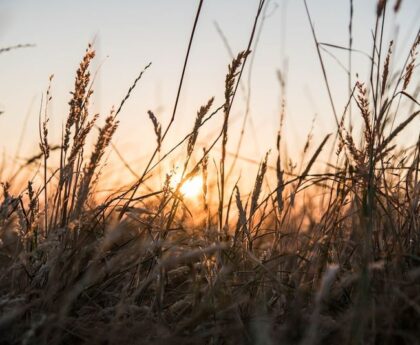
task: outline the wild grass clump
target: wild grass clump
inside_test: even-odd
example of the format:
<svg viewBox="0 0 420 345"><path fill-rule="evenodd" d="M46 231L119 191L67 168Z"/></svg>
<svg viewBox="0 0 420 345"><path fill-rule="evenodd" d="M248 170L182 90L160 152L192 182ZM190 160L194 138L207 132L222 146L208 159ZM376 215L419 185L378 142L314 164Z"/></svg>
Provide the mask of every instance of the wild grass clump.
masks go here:
<svg viewBox="0 0 420 345"><path fill-rule="evenodd" d="M405 63L400 69L392 70L393 41L385 53L381 51L387 1L379 1L371 61L370 80L352 80L347 105L338 118L333 98L330 102L337 121L337 131L321 138L309 134L302 156L293 162L282 147L282 127L287 113L284 78L280 72L282 110L275 155L269 151L261 160L252 188L246 192L240 190L237 177L226 174L230 112L265 1L261 0L248 48L234 58L227 70L224 99L217 107L213 96L198 111L190 132L174 144L165 141L174 119L190 50L202 4L200 0L170 123L165 127L153 112L148 112L156 137L156 148L133 184L115 187L115 191L102 199L95 193L106 152L110 149L122 107L150 64L136 78L117 110L111 109L100 127L100 114L91 114L89 105L94 90L90 67L96 51L89 45L77 70L60 145L51 146L48 134L48 105L53 87L48 89L39 114L40 153L31 160L42 165L42 183L30 180L23 186L14 186L15 194L6 178L3 183L0 204L0 344L212 344L417 344L420 338L420 181L420 135L412 144L399 140L405 129L419 118L418 81L416 58L420 37L418 33ZM179 179L174 185L175 174L168 173L161 186L151 188L145 184L158 175L156 170L179 147L186 147ZM222 117L220 133L201 151L196 147L202 126L220 113ZM196 176L202 176L200 195L191 206L182 187ZM328 145L334 150L326 171L319 170L316 164ZM362 124L361 136L353 129L351 116L359 116ZM327 88L330 88L318 41L313 30ZM218 164L211 165L216 144L222 145ZM92 148L87 143L89 137L97 138Z"/></svg>

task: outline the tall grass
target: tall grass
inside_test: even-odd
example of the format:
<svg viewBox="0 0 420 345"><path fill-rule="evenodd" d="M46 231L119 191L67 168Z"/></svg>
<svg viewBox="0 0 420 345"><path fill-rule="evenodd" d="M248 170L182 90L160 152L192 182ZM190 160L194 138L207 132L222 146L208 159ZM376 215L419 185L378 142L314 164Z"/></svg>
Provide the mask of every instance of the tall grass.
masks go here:
<svg viewBox="0 0 420 345"><path fill-rule="evenodd" d="M420 137L402 147L396 143L407 127L420 117L416 58L420 39L418 33L403 67L392 69L393 42L383 42L387 1L379 1L372 48L370 79L353 81L351 71L353 1L351 7L349 30L349 99L340 117L332 95L327 72L308 6L306 8L337 127L336 132L320 138L308 136L299 170L283 155L282 124L287 113L284 76L279 72L282 106L276 153L268 152L261 160L252 189L246 193L226 174L230 111L265 3L261 0L247 49L237 55L228 66L224 88L225 99L218 107L213 97L199 109L190 133L163 152L163 143L175 117L183 79L202 5L200 1L188 47L172 116L167 126L163 126L154 112L148 112L156 137L156 149L132 186L118 186L104 199L96 195L104 154L111 149L113 136L118 127L118 114L149 65L137 77L118 108L110 110L102 126L97 125L99 114L90 114L89 102L94 91L90 68L95 55L94 48L89 45L78 68L60 145L51 146L48 135L48 104L53 88L48 88L40 110L39 123L40 151L28 162L41 161L43 182L39 185L30 179L25 186L13 186L21 192L13 193L7 179L3 182L0 211L0 343L5 344L318 344L418 344L420 337L420 180ZM157 174L156 170L179 146L186 146L180 180L174 185L174 176L168 173L162 188L146 189L146 181ZM199 153L196 144L203 126L220 112L223 118L219 135ZM200 199L191 209L181 188L194 176L202 176L203 184ZM333 145L336 156L331 158L327 171L315 170L315 164L328 145ZM362 118L362 135L358 137L352 127L352 115ZM219 163L212 169L211 158L218 144L222 147ZM97 138L92 148L87 145L89 136ZM269 165L273 156L275 166Z"/></svg>

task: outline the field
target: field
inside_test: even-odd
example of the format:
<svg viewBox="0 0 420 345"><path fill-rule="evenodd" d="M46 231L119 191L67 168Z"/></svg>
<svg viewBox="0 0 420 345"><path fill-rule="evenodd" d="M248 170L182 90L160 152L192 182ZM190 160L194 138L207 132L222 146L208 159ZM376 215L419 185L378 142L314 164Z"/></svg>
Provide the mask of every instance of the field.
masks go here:
<svg viewBox="0 0 420 345"><path fill-rule="evenodd" d="M351 58L352 15L349 26L350 47L336 47L319 42L309 9L305 7L322 78L337 129L324 137L311 132L303 140L301 156L291 156L286 150L283 124L288 115L285 71L278 71L280 108L277 146L260 158L239 156L239 146L248 144L242 131L238 144L231 139L231 112L240 96L243 80L258 41L258 28L264 20L265 0L260 0L247 47L235 54L226 69L222 100L211 97L197 110L195 119L187 124L188 132L172 142L171 130L178 119L178 105L203 4L200 0L197 7L181 74L169 121L164 124L152 110L145 115L153 131L155 148L150 156L142 161L142 170L133 169L112 141L121 120L120 113L149 70L149 64L135 77L124 98L106 115L93 114L89 105L96 85L92 65L95 60L95 43L88 45L76 72L60 143L52 143L49 134L49 106L54 88L52 75L42 99L39 112L39 127L30 130L39 134L39 145L30 157L12 172L7 160L0 161L1 196L0 201L0 344L406 344L420 344L420 167L419 96L420 90L417 55L420 48L420 33L409 43L408 52L399 65L393 63L395 42L383 39L387 11L398 13L402 1L377 1L376 24L372 29L372 49L369 53L369 79L349 75L348 99L345 108L338 108L334 100L323 48L345 50ZM107 185L104 169L107 153L115 151L136 179L132 184L125 180L104 193L101 187ZM246 191L239 181L244 178L234 166L240 158L259 168ZM201 133L214 117L220 121L217 133L203 148L198 145ZM162 175L162 166L176 154L181 169ZM0 55L14 53L23 45L0 49Z"/></svg>

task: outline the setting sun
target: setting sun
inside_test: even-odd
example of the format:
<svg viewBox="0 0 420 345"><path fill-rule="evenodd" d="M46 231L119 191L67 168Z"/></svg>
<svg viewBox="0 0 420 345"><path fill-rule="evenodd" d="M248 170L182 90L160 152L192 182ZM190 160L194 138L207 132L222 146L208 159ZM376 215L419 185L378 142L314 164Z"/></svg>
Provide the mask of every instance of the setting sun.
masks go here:
<svg viewBox="0 0 420 345"><path fill-rule="evenodd" d="M199 195L202 189L203 183L202 177L200 176L196 176L190 179L189 179L181 186L180 191L184 196L191 198L195 197Z"/></svg>

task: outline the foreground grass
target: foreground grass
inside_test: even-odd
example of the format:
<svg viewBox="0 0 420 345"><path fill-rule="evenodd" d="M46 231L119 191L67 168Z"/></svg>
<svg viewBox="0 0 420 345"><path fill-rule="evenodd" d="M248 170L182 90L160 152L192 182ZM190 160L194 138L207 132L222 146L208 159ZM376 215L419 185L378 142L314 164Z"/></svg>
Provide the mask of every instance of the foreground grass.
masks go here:
<svg viewBox="0 0 420 345"><path fill-rule="evenodd" d="M262 159L253 189L244 197L237 185L229 185L226 154L230 112L264 4L262 0L248 48L232 60L226 76L224 102L216 108L213 97L198 110L191 132L173 147L186 146L180 182L174 186L169 174L162 189L149 191L142 187L169 153L160 152L162 144L176 117L177 100L170 123L164 129L153 113L149 112L156 136L156 149L136 182L98 201L94 193L100 174L101 160L118 126L118 114L143 73L137 78L119 107L111 111L100 128L93 149L85 148L86 139L95 127L98 116L89 115L89 101L92 94L90 64L96 53L89 45L79 67L61 143L57 148L49 144L47 111L40 116L40 154L32 159L41 163L43 183L37 187L31 181L18 193L12 194L10 185L5 180L0 207L0 342L6 344L180 344L362 344L417 344L420 338L420 241L419 182L420 140L402 150L393 144L405 128L420 115L414 75L416 51L420 38L418 34L405 64L393 74L388 68L393 49L378 55L384 11L379 1L370 80L366 85L358 81L352 87L348 105L337 119L337 132L326 137L315 147L308 144L304 151L313 151L309 159L302 159L302 170L294 171L281 156L281 129L278 136L277 161L274 178L268 171L267 156ZM200 128L218 112L223 112L223 124L217 137L192 164ZM182 184L198 174L203 178L202 202L194 209L187 208L182 191ZM321 152L335 137L336 153L327 172L311 173ZM358 110L363 121L363 136L359 140L345 124L350 103ZM208 158L217 144L222 149L217 176L209 176ZM211 202L207 191L217 179L218 202ZM397 113L404 111L402 122L394 124ZM191 45L201 8L201 2L190 40ZM48 90L42 108L47 109L50 94ZM178 97L182 87L183 75L179 83ZM187 51L184 70L190 56Z"/></svg>

